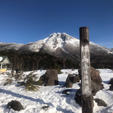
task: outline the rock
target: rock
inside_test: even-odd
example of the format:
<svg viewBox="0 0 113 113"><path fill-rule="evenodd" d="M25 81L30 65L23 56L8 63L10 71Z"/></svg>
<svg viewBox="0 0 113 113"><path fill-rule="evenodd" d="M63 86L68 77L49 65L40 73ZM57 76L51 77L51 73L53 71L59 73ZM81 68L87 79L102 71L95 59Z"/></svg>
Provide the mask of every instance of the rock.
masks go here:
<svg viewBox="0 0 113 113"><path fill-rule="evenodd" d="M39 82L38 80L39 85L43 85L42 84L46 86L57 85L58 85L58 75L57 77L58 73L57 70L53 69L51 69L47 70L47 71L44 75L40 77Z"/></svg>
<svg viewBox="0 0 113 113"><path fill-rule="evenodd" d="M70 74L69 74L66 80L65 86L68 87L70 87L71 88L73 84L74 83L79 82L80 79L78 75Z"/></svg>
<svg viewBox="0 0 113 113"><path fill-rule="evenodd" d="M96 98L94 99L98 106L102 106L106 107L108 105L101 99Z"/></svg>
<svg viewBox="0 0 113 113"><path fill-rule="evenodd" d="M99 71L92 67L90 68L91 82L92 94L95 95L99 90L103 89L102 79L101 79ZM79 75L81 79L81 70L80 69L78 70L79 74Z"/></svg>
<svg viewBox="0 0 113 113"><path fill-rule="evenodd" d="M45 85L47 82L47 78L45 73L44 75L42 75L38 81L35 83L38 85Z"/></svg>
<svg viewBox="0 0 113 113"><path fill-rule="evenodd" d="M113 91L113 84L112 84L109 89L109 90Z"/></svg>
<svg viewBox="0 0 113 113"><path fill-rule="evenodd" d="M78 89L75 95L75 98L74 98L77 103L81 106L82 106L82 100L81 89Z"/></svg>
<svg viewBox="0 0 113 113"><path fill-rule="evenodd" d="M86 106L90 106L91 103L93 109L94 104L93 103L93 96L86 97L85 95L82 95L81 89L78 89L75 95L75 98L74 98L77 103L78 103L81 107L83 102L85 107ZM87 105L85 103L86 101ZM88 104L89 104L90 105L88 105Z"/></svg>
<svg viewBox="0 0 113 113"><path fill-rule="evenodd" d="M67 82L66 82L65 86L68 88L72 88L73 84L73 83L69 81Z"/></svg>
<svg viewBox="0 0 113 113"><path fill-rule="evenodd" d="M49 106L47 105L43 106L42 105L42 109L46 111L47 109L48 111Z"/></svg>
<svg viewBox="0 0 113 113"><path fill-rule="evenodd" d="M91 80L99 84L103 83L102 82L102 79L101 79L99 71L92 67L91 68L90 72L91 76Z"/></svg>
<svg viewBox="0 0 113 113"><path fill-rule="evenodd" d="M108 89L112 91L113 91L113 77L109 82L109 84L111 84L110 88Z"/></svg>
<svg viewBox="0 0 113 113"><path fill-rule="evenodd" d="M111 80L110 78L109 84L113 84L113 77Z"/></svg>
<svg viewBox="0 0 113 113"><path fill-rule="evenodd" d="M92 81L91 83L92 93L94 97L98 91L102 89L103 89L103 85L101 84L95 83L97 82Z"/></svg>
<svg viewBox="0 0 113 113"><path fill-rule="evenodd" d="M93 113L93 109L94 105L93 100L93 96L91 94L90 96L82 95L82 106L84 113L88 113L86 112L91 113ZM87 108L87 109L86 110L86 108Z"/></svg>
<svg viewBox="0 0 113 113"><path fill-rule="evenodd" d="M25 82L17 82L18 84L16 85L20 86L24 86L25 84Z"/></svg>
<svg viewBox="0 0 113 113"><path fill-rule="evenodd" d="M46 74L47 80L45 85L58 85L58 78L57 74L58 76L58 71L54 69L49 69L51 70L47 70Z"/></svg>
<svg viewBox="0 0 113 113"><path fill-rule="evenodd" d="M66 89L62 91L62 94L64 94L68 95L74 90L72 89Z"/></svg>
<svg viewBox="0 0 113 113"><path fill-rule="evenodd" d="M97 83L102 83L102 79L101 79L99 71L92 67L90 68L91 80ZM80 80L81 78L81 70L79 68L78 73L79 71Z"/></svg>
<svg viewBox="0 0 113 113"><path fill-rule="evenodd" d="M24 109L20 102L16 100L13 100L7 104L7 108L12 109L16 111L20 111L20 110Z"/></svg>

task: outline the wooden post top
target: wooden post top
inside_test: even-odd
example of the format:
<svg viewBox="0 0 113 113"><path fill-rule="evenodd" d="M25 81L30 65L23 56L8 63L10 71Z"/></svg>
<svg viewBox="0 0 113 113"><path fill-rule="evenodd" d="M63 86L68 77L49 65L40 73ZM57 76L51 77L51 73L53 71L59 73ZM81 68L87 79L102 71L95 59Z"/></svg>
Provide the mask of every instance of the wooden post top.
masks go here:
<svg viewBox="0 0 113 113"><path fill-rule="evenodd" d="M84 26L80 27L80 29L88 29L88 27L87 26Z"/></svg>
<svg viewBox="0 0 113 113"><path fill-rule="evenodd" d="M80 41L85 42L89 42L89 32L88 27L80 27L79 31L80 33Z"/></svg>

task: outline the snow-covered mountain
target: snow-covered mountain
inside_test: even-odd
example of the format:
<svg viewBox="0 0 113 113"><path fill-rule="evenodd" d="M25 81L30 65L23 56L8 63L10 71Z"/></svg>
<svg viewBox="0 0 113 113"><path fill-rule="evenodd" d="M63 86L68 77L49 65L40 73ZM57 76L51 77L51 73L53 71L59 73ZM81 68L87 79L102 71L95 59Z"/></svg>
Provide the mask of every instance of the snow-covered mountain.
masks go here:
<svg viewBox="0 0 113 113"><path fill-rule="evenodd" d="M41 40L34 42L26 44L6 43L0 43L0 51L17 51L21 53L22 52L44 52L49 54L52 55L60 57L64 56L63 57L67 55L67 57L71 56L72 57L79 56L79 49L80 51L79 44L79 39L76 38L69 35L65 33L54 33L52 34L48 37L43 40ZM110 50L103 47L92 42L90 42L90 46L91 54L100 56L103 55L113 55L113 51L112 53Z"/></svg>
<svg viewBox="0 0 113 113"><path fill-rule="evenodd" d="M35 62L36 66L35 66L36 68L38 63L41 62L39 66L46 65L47 68L49 64L47 63L51 61L51 67L56 62L60 61L60 64L66 60L68 67L69 65L69 62L74 64L79 65L80 61L80 47L79 43L80 43L79 39L76 38L69 35L65 33L54 33L47 37L45 39L30 43L26 44L7 43L0 43L0 55L7 55L11 59L14 64L16 59L18 63L17 57L17 55L19 59L21 56L21 62L26 61L27 61L27 64L32 63L30 62ZM113 65L113 63L111 62L113 58L113 52L110 50L106 48L92 42L90 42L90 43L91 63L96 67L112 67ZM70 63L70 65L72 68L73 66ZM26 66L26 62L24 62L24 63ZM57 59L56 61L54 60ZM14 58L14 62L13 60ZM24 67L26 67L25 65ZM29 63L28 62L29 60Z"/></svg>
<svg viewBox="0 0 113 113"><path fill-rule="evenodd" d="M79 50L79 39L76 38L69 35L65 33L54 33L52 34L48 37L43 40L42 40L35 42L31 43L21 46L19 50L21 51L25 51L40 52L38 51L42 50L50 54L54 54L56 53L57 55L58 51L62 51L66 53L67 53L71 54L69 53L75 54L77 52L78 54ZM113 54L111 51L108 51L110 50L103 47L91 42L90 44L91 52L100 54L104 53L105 54Z"/></svg>
<svg viewBox="0 0 113 113"><path fill-rule="evenodd" d="M43 40L41 40L34 42L26 44L22 44L10 43L0 43L0 51L7 50L25 51L38 52L42 49L46 51L53 52L57 51L58 48L59 50L59 48L66 52L70 51L69 50L69 48L73 48L75 51L76 47L78 50L79 46L79 39L76 38L69 35L65 33L54 33L52 34L48 37ZM99 52L101 51L102 53L102 51L109 54L112 54L112 52L108 51L110 50L103 47L91 42L90 44L91 46L90 45L91 50L99 51Z"/></svg>
<svg viewBox="0 0 113 113"><path fill-rule="evenodd" d="M25 44L21 44L11 43L4 43L0 42L0 51L7 51L10 50L8 51L12 50L17 51Z"/></svg>
<svg viewBox="0 0 113 113"><path fill-rule="evenodd" d="M52 34L48 37L43 40L41 40L34 42L24 45L19 48L20 53L21 52L25 51L24 52L30 51L33 52L37 52L42 51L46 52L50 54L54 54L56 53L57 55L58 51L61 51L68 52L67 46L68 48L68 46L72 47L71 46L75 48L79 47L79 40L65 33L54 33Z"/></svg>
<svg viewBox="0 0 113 113"><path fill-rule="evenodd" d="M111 48L111 52L113 52L113 48Z"/></svg>

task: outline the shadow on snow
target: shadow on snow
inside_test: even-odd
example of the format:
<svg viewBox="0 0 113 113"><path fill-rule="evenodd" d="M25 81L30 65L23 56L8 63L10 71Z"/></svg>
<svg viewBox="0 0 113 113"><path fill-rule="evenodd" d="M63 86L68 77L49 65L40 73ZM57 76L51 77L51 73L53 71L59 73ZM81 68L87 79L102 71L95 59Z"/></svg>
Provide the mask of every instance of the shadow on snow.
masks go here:
<svg viewBox="0 0 113 113"><path fill-rule="evenodd" d="M2 93L16 97L21 98L23 98L31 101L38 102L41 104L47 104L51 106L54 106L50 103L46 103L41 99L37 98L39 99L37 99L27 96L13 92L8 90L2 89L0 87L0 93Z"/></svg>

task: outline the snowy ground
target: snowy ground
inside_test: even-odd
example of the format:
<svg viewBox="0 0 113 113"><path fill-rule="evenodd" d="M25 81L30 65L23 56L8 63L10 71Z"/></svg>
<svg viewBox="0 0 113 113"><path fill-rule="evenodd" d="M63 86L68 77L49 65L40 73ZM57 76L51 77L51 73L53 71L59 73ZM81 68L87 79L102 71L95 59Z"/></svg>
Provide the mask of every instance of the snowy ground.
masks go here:
<svg viewBox="0 0 113 113"><path fill-rule="evenodd" d="M76 70L62 70L62 74L59 74L58 76L60 83L60 85L54 86L41 86L38 91L34 92L26 91L23 86L17 86L16 82L14 82L10 85L3 86L4 82L8 76L8 75L1 74L0 77L0 113L81 113L81 108L74 100L74 96L77 89L79 89L79 87L78 83L74 84L71 93L68 95L62 94L62 91L67 88L61 86L64 84L64 83L68 74L71 73L78 73L78 71ZM112 113L113 111L113 92L108 90L109 88L109 84L107 84L110 79L113 78L113 71L108 69L99 69L103 82L105 88L97 93L95 97L97 97L104 100L108 105L108 107L98 107L96 103L95 104L94 109L94 113ZM7 103L11 101L12 100L16 100L20 101L23 106L24 106L24 110L19 111L10 110L6 108ZM38 75L36 76L40 76L46 72L43 70L39 70L35 72ZM43 106L50 106L46 109L42 109ZM25 73L28 74L29 72Z"/></svg>

